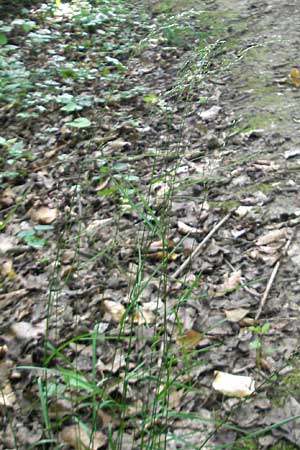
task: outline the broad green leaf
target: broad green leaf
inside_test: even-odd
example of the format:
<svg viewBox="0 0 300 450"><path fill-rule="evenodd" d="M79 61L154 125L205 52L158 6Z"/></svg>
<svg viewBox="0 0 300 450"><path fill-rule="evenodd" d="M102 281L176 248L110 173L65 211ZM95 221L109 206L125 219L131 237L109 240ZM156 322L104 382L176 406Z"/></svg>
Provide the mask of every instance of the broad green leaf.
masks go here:
<svg viewBox="0 0 300 450"><path fill-rule="evenodd" d="M4 33L0 33L0 45L3 45L7 44L8 40L6 35Z"/></svg>
<svg viewBox="0 0 300 450"><path fill-rule="evenodd" d="M149 94L143 98L144 102L148 103L152 103L157 101L158 99L157 95L153 93L151 93Z"/></svg>
<svg viewBox="0 0 300 450"><path fill-rule="evenodd" d="M261 333L264 334L268 332L270 328L270 323L266 323L262 325L261 329Z"/></svg>
<svg viewBox="0 0 300 450"><path fill-rule="evenodd" d="M261 342L260 342L257 340L254 341L249 344L250 349L252 349L256 350L261 348L262 346Z"/></svg>
<svg viewBox="0 0 300 450"><path fill-rule="evenodd" d="M82 107L74 102L71 102L67 104L60 109L63 111L71 112L75 111L83 109L82 108Z"/></svg>
<svg viewBox="0 0 300 450"><path fill-rule="evenodd" d="M91 123L89 119L82 117L80 117L71 122L68 122L67 125L72 127L75 128L86 128L91 126Z"/></svg>

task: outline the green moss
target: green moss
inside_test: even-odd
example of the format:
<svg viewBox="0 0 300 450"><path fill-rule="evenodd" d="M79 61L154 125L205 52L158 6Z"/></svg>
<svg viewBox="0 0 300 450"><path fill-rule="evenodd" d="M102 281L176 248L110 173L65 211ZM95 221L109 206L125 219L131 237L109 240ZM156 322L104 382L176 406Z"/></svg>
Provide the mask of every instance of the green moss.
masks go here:
<svg viewBox="0 0 300 450"><path fill-rule="evenodd" d="M255 129L267 127L268 125L276 120L277 120L275 114L265 111L263 112L256 112L258 113L252 115L251 118L246 118L247 123L247 127L250 129Z"/></svg>
<svg viewBox="0 0 300 450"><path fill-rule="evenodd" d="M242 439L237 443L233 444L233 446L229 449L232 450L257 450L259 447L259 443L257 439L249 439L245 438L247 439ZM284 439L279 439L281 440L271 447L270 446L270 450L297 450L298 448Z"/></svg>
<svg viewBox="0 0 300 450"><path fill-rule="evenodd" d="M270 448L270 450L296 450L300 447L296 447L292 444L285 440L280 440L280 442L279 442Z"/></svg>
<svg viewBox="0 0 300 450"><path fill-rule="evenodd" d="M266 194L273 191L274 188L272 184L266 183L262 183L258 184L255 184L247 186L241 189L238 193L241 194L258 192L258 191L262 192Z"/></svg>
<svg viewBox="0 0 300 450"><path fill-rule="evenodd" d="M210 201L208 202L210 206L211 206L214 208L221 208L225 210L226 211L230 211L236 208L240 205L240 202L235 200L226 200L222 201Z"/></svg>
<svg viewBox="0 0 300 450"><path fill-rule="evenodd" d="M257 450L258 448L258 443L256 439L243 439L238 441L240 442L234 445L231 449L232 450Z"/></svg>

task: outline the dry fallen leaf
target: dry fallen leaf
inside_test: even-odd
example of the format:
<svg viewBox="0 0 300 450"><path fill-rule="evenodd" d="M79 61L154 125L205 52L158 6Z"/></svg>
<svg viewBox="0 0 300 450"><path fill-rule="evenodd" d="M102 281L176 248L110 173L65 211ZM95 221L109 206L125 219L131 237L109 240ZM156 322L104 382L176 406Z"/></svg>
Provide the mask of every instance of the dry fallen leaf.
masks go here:
<svg viewBox="0 0 300 450"><path fill-rule="evenodd" d="M31 210L30 215L32 220L35 222L42 224L50 224L57 218L58 212L56 208L41 207L36 210Z"/></svg>
<svg viewBox="0 0 300 450"><path fill-rule="evenodd" d="M184 239L182 244L183 248L183 255L186 257L190 256L197 246L198 244L196 240L192 238L187 238L185 239Z"/></svg>
<svg viewBox="0 0 300 450"><path fill-rule="evenodd" d="M248 213L252 211L253 207L254 206L245 206L241 205L236 209L234 213L240 217L241 218L245 217Z"/></svg>
<svg viewBox="0 0 300 450"><path fill-rule="evenodd" d="M165 249L172 249L175 247L175 243L174 240L170 239L166 239L165 241L161 240L157 240L152 242L149 246L148 251L151 252L156 252Z"/></svg>
<svg viewBox="0 0 300 450"><path fill-rule="evenodd" d="M287 81L291 84L296 87L300 87L300 72L298 68L297 67L293 67L290 71L289 76L288 74L288 79Z"/></svg>
<svg viewBox="0 0 300 450"><path fill-rule="evenodd" d="M45 319L40 322L40 323L36 325L32 325L31 323L23 321L12 324L9 330L9 335L22 339L33 339L37 338L37 337L45 334L46 328L46 319Z"/></svg>
<svg viewBox="0 0 300 450"><path fill-rule="evenodd" d="M116 139L118 140L111 141L107 143L107 145L110 149L115 150L120 150L131 145L132 144L128 141L125 141L121 139Z"/></svg>
<svg viewBox="0 0 300 450"><path fill-rule="evenodd" d="M125 312L125 309L123 305L110 300L104 300L103 303L104 307L106 312L109 313L116 322L120 322L121 319Z"/></svg>
<svg viewBox="0 0 300 450"><path fill-rule="evenodd" d="M17 240L15 237L9 236L3 233L3 234L0 235L0 254L4 254L8 252L12 249L17 245Z"/></svg>
<svg viewBox="0 0 300 450"><path fill-rule="evenodd" d="M169 253L166 251L159 251L157 252L148 254L148 258L154 261L161 261L165 259L166 259L170 262L175 261L179 256L178 254L174 253Z"/></svg>
<svg viewBox="0 0 300 450"><path fill-rule="evenodd" d="M225 314L228 321L233 322L238 322L244 318L248 314L250 310L249 309L241 308L236 308L238 309L226 310L225 309Z"/></svg>
<svg viewBox="0 0 300 450"><path fill-rule="evenodd" d="M0 404L1 406L12 407L16 402L16 397L9 382L7 381L5 385L0 387Z"/></svg>
<svg viewBox="0 0 300 450"><path fill-rule="evenodd" d="M201 333L193 329L192 329L185 331L184 335L180 336L178 336L176 341L178 345L179 345L185 349L189 349L193 348L203 339L204 335Z"/></svg>
<svg viewBox="0 0 300 450"><path fill-rule="evenodd" d="M226 274L224 276L224 283L221 285L217 287L217 291L214 296L221 296L228 291L234 290L241 282L241 270L239 270L231 273L230 275Z"/></svg>
<svg viewBox="0 0 300 450"><path fill-rule="evenodd" d="M107 437L102 433L98 431L94 432L87 432L87 428L76 424L65 427L59 434L59 441L70 445L73 449L78 450L96 450L99 448L103 448L107 441Z"/></svg>
<svg viewBox="0 0 300 450"><path fill-rule="evenodd" d="M16 275L15 271L13 267L13 263L12 260L8 259L3 261L0 266L0 273L2 277L7 278L11 280L15 279Z"/></svg>
<svg viewBox="0 0 300 450"><path fill-rule="evenodd" d="M201 231L200 229L192 227L188 225L181 221L178 221L177 225L179 233L184 235L187 234L194 234L198 233L198 235Z"/></svg>
<svg viewBox="0 0 300 450"><path fill-rule="evenodd" d="M231 397L235 397L242 398L246 397L250 395L254 392L255 388L255 381L250 377L234 375L225 372L215 371L214 373L215 377L212 386L216 391L220 392L224 395Z"/></svg>
<svg viewBox="0 0 300 450"><path fill-rule="evenodd" d="M139 325L147 324L148 325L154 322L156 317L154 313L148 309L144 308L141 308L134 313L133 318L133 322Z"/></svg>
<svg viewBox="0 0 300 450"><path fill-rule="evenodd" d="M256 241L256 245L261 246L267 245L268 244L272 242L278 241L281 239L286 238L287 235L286 230L285 228L281 228L283 229L273 230L269 232L263 236L259 237Z"/></svg>
<svg viewBox="0 0 300 450"><path fill-rule="evenodd" d="M9 187L8 187L1 193L0 198L0 204L4 207L8 207L14 204L15 200L15 194L13 190Z"/></svg>

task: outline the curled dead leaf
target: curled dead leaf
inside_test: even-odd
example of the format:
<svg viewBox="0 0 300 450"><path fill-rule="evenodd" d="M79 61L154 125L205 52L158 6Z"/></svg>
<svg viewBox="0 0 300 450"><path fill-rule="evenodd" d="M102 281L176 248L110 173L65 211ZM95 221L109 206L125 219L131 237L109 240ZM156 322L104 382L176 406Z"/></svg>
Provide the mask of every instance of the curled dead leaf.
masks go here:
<svg viewBox="0 0 300 450"><path fill-rule="evenodd" d="M13 190L9 187L8 187L1 193L0 198L0 202L1 206L6 207L8 207L14 204L15 200L15 194Z"/></svg>
<svg viewBox="0 0 300 450"><path fill-rule="evenodd" d="M182 336L178 336L176 341L178 345L179 345L185 349L191 349L195 347L204 337L205 336L201 333L193 329L192 329L185 331L185 332Z"/></svg>
<svg viewBox="0 0 300 450"><path fill-rule="evenodd" d="M225 372L215 371L214 374L215 378L214 378L212 386L216 391L220 392L224 395L231 397L235 397L242 398L246 397L250 395L254 392L255 388L255 381L251 377L235 375L230 374Z"/></svg>
<svg viewBox="0 0 300 450"><path fill-rule="evenodd" d="M156 252L165 249L172 249L175 247L175 243L174 240L170 239L168 239L164 241L162 240L153 241L150 245L148 249L149 252Z"/></svg>
<svg viewBox="0 0 300 450"><path fill-rule="evenodd" d="M2 277L7 278L11 280L15 279L16 275L15 271L13 267L13 261L9 259L3 261L0 266L0 273Z"/></svg>
<svg viewBox="0 0 300 450"><path fill-rule="evenodd" d="M9 382L7 381L2 388L2 385L0 388L0 404L1 406L12 407L16 402L16 397L14 392Z"/></svg>
<svg viewBox="0 0 300 450"><path fill-rule="evenodd" d="M31 210L30 215L32 220L35 222L42 224L50 224L57 218L58 212L56 208L41 207L35 210Z"/></svg>
<svg viewBox="0 0 300 450"><path fill-rule="evenodd" d="M161 261L165 259L166 259L170 262L175 261L179 256L178 254L174 253L169 253L166 251L159 251L157 252L148 254L148 258L154 261Z"/></svg>
<svg viewBox="0 0 300 450"><path fill-rule="evenodd" d="M90 431L87 427L80 426L79 424L75 424L63 428L58 437L59 441L70 445L73 449L78 450L96 450L99 448L103 448L107 441L107 437L102 433L98 431L94 432Z"/></svg>
<svg viewBox="0 0 300 450"><path fill-rule="evenodd" d="M139 325L147 324L148 325L154 322L155 320L155 314L151 311L149 309L141 308L134 313L133 318L133 322Z"/></svg>
<svg viewBox="0 0 300 450"><path fill-rule="evenodd" d="M110 314L114 321L119 322L123 316L125 312L125 309L123 305L110 300L104 300L103 303L104 307L106 312Z"/></svg>
<svg viewBox="0 0 300 450"><path fill-rule="evenodd" d="M226 317L228 321L233 322L238 322L244 318L245 317L246 317L250 310L249 309L241 308L236 308L238 309L226 310L225 313Z"/></svg>
<svg viewBox="0 0 300 450"><path fill-rule="evenodd" d="M224 283L217 287L217 291L214 296L221 296L225 293L233 290L237 287L238 287L241 282L241 270L237 270L239 271L233 271L230 275L226 274L224 276Z"/></svg>
<svg viewBox="0 0 300 450"><path fill-rule="evenodd" d="M200 229L193 227L190 226L181 221L178 221L177 225L179 233L184 235L189 234L194 234L198 233L198 235L201 231Z"/></svg>
<svg viewBox="0 0 300 450"><path fill-rule="evenodd" d="M289 75L288 76L287 81L290 85L291 84L296 87L300 87L300 72L298 68L299 67L293 67L290 71Z"/></svg>
<svg viewBox="0 0 300 450"><path fill-rule="evenodd" d="M272 230L263 236L259 237L256 241L256 245L261 246L263 246L287 237L287 231L285 228L281 228L281 229Z"/></svg>

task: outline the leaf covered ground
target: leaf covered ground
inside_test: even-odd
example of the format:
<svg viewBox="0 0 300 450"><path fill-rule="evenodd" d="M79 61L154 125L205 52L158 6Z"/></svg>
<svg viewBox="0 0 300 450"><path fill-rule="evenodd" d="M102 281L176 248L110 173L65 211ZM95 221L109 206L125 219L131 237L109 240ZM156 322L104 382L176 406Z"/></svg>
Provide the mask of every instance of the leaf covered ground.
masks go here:
<svg viewBox="0 0 300 450"><path fill-rule="evenodd" d="M129 2L107 0L99 1L38 4L31 9L0 10L1 193L0 280L0 449L58 448L93 449L299 449L299 240L299 84L296 43L300 36L300 7L294 2L217 1L181 2ZM218 385L224 372L228 384L231 375L250 377L249 396Z"/></svg>

